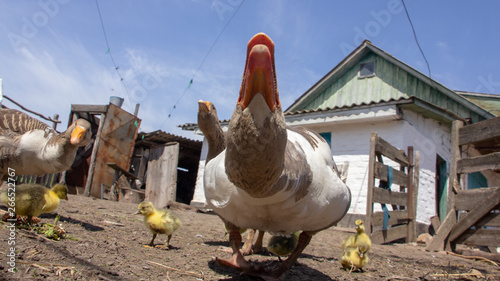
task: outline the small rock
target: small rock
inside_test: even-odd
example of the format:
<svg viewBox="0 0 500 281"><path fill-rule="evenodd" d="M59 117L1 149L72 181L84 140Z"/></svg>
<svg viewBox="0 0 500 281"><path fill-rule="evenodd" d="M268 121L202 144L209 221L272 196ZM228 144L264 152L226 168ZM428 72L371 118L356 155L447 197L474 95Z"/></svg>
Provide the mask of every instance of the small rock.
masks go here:
<svg viewBox="0 0 500 281"><path fill-rule="evenodd" d="M432 238L432 236L428 233L424 233L420 235L419 235L417 239L417 243L428 244L429 244Z"/></svg>

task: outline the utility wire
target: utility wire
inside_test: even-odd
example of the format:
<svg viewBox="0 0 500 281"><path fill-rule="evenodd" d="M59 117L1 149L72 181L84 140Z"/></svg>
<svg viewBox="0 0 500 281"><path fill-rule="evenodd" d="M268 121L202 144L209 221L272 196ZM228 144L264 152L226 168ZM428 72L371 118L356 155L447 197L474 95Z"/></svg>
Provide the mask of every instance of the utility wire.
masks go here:
<svg viewBox="0 0 500 281"><path fill-rule="evenodd" d="M193 83L195 77L198 73L202 67L211 52L219 39L227 27L239 10L245 0L242 0L240 4L235 11L228 21L224 26L212 44L207 53L201 62L199 66L191 78L188 85L184 90L182 94L173 106L170 111L168 115L168 118L170 118L172 113L176 108L176 106L185 95L187 91Z"/></svg>
<svg viewBox="0 0 500 281"><path fill-rule="evenodd" d="M429 79L433 87L437 90L439 90L438 89L433 80L431 74L430 66L428 61L418 41L416 33L408 11L406 6L404 0L401 0L408 20L410 24L416 44L427 66L428 74L430 79ZM448 108L450 108L449 103L448 96L445 95L445 101ZM458 115L465 120L465 117L461 116L459 112L458 111L454 113ZM484 117L485 113L481 115Z"/></svg>
<svg viewBox="0 0 500 281"><path fill-rule="evenodd" d="M116 71L125 90L127 95L128 101L130 108L132 108L130 102L130 98L128 89L124 81L124 79L119 70L119 66L116 63L112 54L105 29L102 17L98 1L99 0L95 0L99 17L100 19L102 29L107 49L106 53L108 53L114 66Z"/></svg>
<svg viewBox="0 0 500 281"><path fill-rule="evenodd" d="M402 3L408 20L410 24L413 34L415 41L420 52L427 66L427 68L430 80L433 86L437 89L432 80L430 66L422 49L419 43L417 37L416 32L415 30L409 14L406 6L404 0L401 0Z"/></svg>

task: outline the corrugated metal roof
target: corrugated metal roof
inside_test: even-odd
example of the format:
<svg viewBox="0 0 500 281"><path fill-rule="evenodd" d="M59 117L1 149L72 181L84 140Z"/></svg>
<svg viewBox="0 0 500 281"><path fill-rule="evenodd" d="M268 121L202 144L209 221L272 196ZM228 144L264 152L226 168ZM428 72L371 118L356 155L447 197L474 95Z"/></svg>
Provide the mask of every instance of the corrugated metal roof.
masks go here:
<svg viewBox="0 0 500 281"><path fill-rule="evenodd" d="M487 110L491 113L496 116L500 116L500 95L492 94L477 93L461 91L454 91L471 101L478 105Z"/></svg>
<svg viewBox="0 0 500 281"><path fill-rule="evenodd" d="M187 146L201 150L202 146L202 141L193 140L180 136L164 132L159 130L152 132L148 133L142 132L138 133L136 141L136 147L141 146L146 147L150 147L167 143L172 142L177 142L184 146Z"/></svg>
<svg viewBox="0 0 500 281"><path fill-rule="evenodd" d="M375 46L368 41L364 41L360 46L345 58L327 74L295 101L285 112L305 109L349 106L353 104L369 103L373 101L387 101L404 97L415 96L444 109L450 110L456 115L466 118L471 117L474 122L487 118L493 117L493 115L474 103L461 96L389 54ZM366 62L375 62L375 75L367 77L358 77L359 65Z"/></svg>

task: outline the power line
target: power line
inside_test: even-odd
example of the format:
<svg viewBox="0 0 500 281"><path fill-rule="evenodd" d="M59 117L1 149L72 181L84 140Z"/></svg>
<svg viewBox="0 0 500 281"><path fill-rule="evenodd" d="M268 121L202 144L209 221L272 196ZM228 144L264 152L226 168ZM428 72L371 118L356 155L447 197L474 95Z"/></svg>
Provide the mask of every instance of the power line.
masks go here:
<svg viewBox="0 0 500 281"><path fill-rule="evenodd" d="M406 6L404 0L401 0L402 3L408 20L410 24L413 34L415 41L420 52L427 66L429 77L431 80L431 82L436 89L437 89L432 80L430 66L422 49L419 43L417 37L416 32L415 30L409 14Z"/></svg>
<svg viewBox="0 0 500 281"><path fill-rule="evenodd" d="M428 61L418 41L416 33L408 11L406 6L404 0L401 0L408 20L410 24L413 34L415 41L420 52L427 66L429 78L430 82L434 88L438 91L438 89L433 80L431 74L430 66ZM449 103L448 96L445 96L445 101L448 108L450 108ZM465 117L461 116L461 115L457 110L456 114L460 116L461 118L465 119ZM483 118L486 113L482 114Z"/></svg>
<svg viewBox="0 0 500 281"><path fill-rule="evenodd" d="M170 118L172 113L175 108L176 110L176 106L185 95L187 91L193 83L195 77L198 73L202 67L204 63L216 44L219 39L227 27L234 17L238 12L244 1L245 0L242 0L239 6L238 6L233 14L228 21L224 26L218 35L209 49L207 53L201 62L199 66L191 78L188 85L184 90L182 94L176 102L172 107L168 115L168 118Z"/></svg>
<svg viewBox="0 0 500 281"><path fill-rule="evenodd" d="M98 0L95 0L99 17L100 19L102 29L107 49L106 53L108 53L122 84L126 92L129 104L130 107L130 98L128 89L126 85L122 76L119 71L119 67L116 63L112 54L110 46L108 40L103 21L100 9L98 2Z"/></svg>

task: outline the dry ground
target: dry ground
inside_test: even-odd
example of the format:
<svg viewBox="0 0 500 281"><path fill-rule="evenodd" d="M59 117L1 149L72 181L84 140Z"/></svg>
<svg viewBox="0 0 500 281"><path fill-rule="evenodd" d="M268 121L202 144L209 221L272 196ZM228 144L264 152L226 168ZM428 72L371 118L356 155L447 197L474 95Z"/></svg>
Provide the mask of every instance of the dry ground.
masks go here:
<svg viewBox="0 0 500 281"><path fill-rule="evenodd" d="M259 278L241 276L236 270L220 267L214 261L214 257L228 258L230 254L219 249L228 245L220 219L216 215L200 213L192 210L176 210L184 225L172 237L170 250L158 248L145 248L152 236L143 224L141 216L134 214L138 205L100 200L73 195L69 195L69 201L62 201L56 212L61 216L61 222L69 237L58 241L49 240L24 230L16 230L15 245L17 274L9 272L7 255L11 251L8 244L10 232L6 222L0 223L0 280L18 279L23 280L223 280L259 280ZM426 252L422 245L374 245L369 255L370 263L364 268L364 272L348 272L342 269L339 260L341 253L340 242L351 233L345 229L333 227L316 235L297 263L286 276L286 280L472 280L479 278L493 280L500 280L499 267L483 262L449 255L443 252ZM273 266L278 266L277 257L269 255L251 255L249 259ZM41 217L42 223L53 223L56 214L46 214ZM163 244L166 240L166 236L160 234L154 242Z"/></svg>

